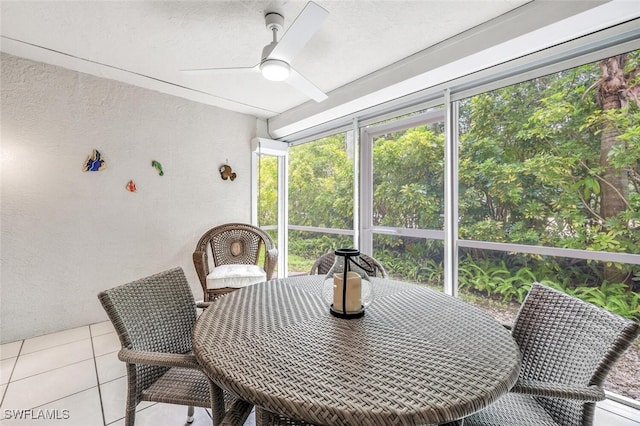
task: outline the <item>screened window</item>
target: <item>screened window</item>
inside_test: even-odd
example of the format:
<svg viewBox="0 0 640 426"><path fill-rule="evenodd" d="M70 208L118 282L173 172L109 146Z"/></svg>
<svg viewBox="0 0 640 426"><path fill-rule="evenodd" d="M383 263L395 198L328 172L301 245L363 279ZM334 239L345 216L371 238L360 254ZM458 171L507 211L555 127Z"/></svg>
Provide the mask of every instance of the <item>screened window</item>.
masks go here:
<svg viewBox="0 0 640 426"><path fill-rule="evenodd" d="M504 321L512 321L532 282L538 281L629 318L640 320L640 264L631 254L640 254L640 104L626 90L639 85L633 70L640 70L640 51L635 51L476 95L459 101L458 197L459 237L458 277L461 296ZM640 397L638 384L628 382L630 360L638 354L633 346L611 373L606 389L636 399ZM607 86L606 76L614 76L618 86Z"/></svg>
<svg viewBox="0 0 640 426"><path fill-rule="evenodd" d="M354 211L354 167L356 148L352 132L343 132L290 148L289 153L289 202L288 206L289 222L289 272L292 274L309 272L313 263L320 255L343 246L353 247Z"/></svg>

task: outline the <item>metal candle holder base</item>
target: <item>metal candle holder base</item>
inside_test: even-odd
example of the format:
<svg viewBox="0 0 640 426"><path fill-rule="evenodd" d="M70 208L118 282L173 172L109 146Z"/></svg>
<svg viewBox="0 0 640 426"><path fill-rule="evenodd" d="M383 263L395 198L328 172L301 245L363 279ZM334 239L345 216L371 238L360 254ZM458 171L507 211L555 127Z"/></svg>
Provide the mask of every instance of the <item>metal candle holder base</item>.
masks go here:
<svg viewBox="0 0 640 426"><path fill-rule="evenodd" d="M364 306L361 305L361 309L357 311L353 312L346 313L339 311L334 310L333 305L332 303L330 306L330 314L338 318L347 319L351 319L360 318L364 316L365 312Z"/></svg>

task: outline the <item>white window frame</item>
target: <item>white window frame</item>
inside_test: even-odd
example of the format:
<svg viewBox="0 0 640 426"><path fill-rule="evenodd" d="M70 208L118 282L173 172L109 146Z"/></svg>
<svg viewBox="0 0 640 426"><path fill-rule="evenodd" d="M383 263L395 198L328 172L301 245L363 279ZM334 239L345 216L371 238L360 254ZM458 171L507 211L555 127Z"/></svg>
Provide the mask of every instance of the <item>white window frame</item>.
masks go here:
<svg viewBox="0 0 640 426"><path fill-rule="evenodd" d="M252 223L258 227L259 163L259 159L260 155L267 155L277 157L277 171L278 177L277 200L277 225L278 245L277 274L279 278L288 277L288 249L288 173L288 152L289 144L265 138L256 138L252 140L252 155L251 168L252 172L251 187L251 199ZM266 230L273 229L273 225L261 227Z"/></svg>

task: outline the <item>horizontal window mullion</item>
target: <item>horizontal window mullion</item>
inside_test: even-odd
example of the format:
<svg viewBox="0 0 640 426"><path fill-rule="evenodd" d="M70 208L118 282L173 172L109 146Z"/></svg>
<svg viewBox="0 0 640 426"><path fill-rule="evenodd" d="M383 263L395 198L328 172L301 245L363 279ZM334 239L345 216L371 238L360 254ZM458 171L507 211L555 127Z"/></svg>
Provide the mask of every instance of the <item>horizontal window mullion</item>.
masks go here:
<svg viewBox="0 0 640 426"><path fill-rule="evenodd" d="M355 232L351 229L324 228L322 227L304 226L294 225L289 224L288 227L289 230L311 232L333 234L353 236Z"/></svg>
<svg viewBox="0 0 640 426"><path fill-rule="evenodd" d="M374 226L371 230L373 234L390 235L400 236L407 237L413 237L430 239L439 240L444 240L444 231L440 230L428 229L401 228Z"/></svg>
<svg viewBox="0 0 640 426"><path fill-rule="evenodd" d="M339 133L344 133L352 130L353 128L351 123L346 124L342 122L336 123L332 123L336 126L331 127L331 123L327 123L329 126L320 130L308 129L310 130L297 133L295 138L291 140L287 137L285 141L291 146L295 146L310 142Z"/></svg>
<svg viewBox="0 0 640 426"><path fill-rule="evenodd" d="M470 240L458 240L458 246L461 247L481 249L508 252L514 252L544 255L559 257L574 258L607 262L613 262L640 265L640 255L636 254L620 253L596 251L539 246L517 244Z"/></svg>
<svg viewBox="0 0 640 426"><path fill-rule="evenodd" d="M375 126L368 127L365 129L366 135L374 138L381 135L407 129L412 127L416 127L432 123L443 122L445 117L445 109L438 109L436 110L432 110L418 115L412 116L389 123L382 124Z"/></svg>

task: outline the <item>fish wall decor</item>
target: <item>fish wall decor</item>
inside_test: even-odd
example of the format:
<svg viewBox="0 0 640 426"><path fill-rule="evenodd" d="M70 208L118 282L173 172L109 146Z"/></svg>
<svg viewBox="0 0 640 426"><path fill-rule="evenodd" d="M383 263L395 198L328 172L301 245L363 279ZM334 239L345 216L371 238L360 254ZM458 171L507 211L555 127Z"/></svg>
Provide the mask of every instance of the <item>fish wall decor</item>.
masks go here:
<svg viewBox="0 0 640 426"><path fill-rule="evenodd" d="M158 161L154 160L151 162L152 167L156 168L159 174L159 176L163 176L164 174L162 167L162 166Z"/></svg>
<svg viewBox="0 0 640 426"><path fill-rule="evenodd" d="M91 155L88 157L83 166L83 172L92 171L98 171L102 170L106 168L106 163L101 154L98 150L94 149Z"/></svg>

